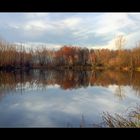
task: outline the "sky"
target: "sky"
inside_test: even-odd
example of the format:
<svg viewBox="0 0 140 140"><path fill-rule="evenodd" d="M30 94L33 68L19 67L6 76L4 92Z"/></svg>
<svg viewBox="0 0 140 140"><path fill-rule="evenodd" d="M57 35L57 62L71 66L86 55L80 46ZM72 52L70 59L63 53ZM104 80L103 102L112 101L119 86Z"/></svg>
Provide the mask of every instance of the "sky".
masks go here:
<svg viewBox="0 0 140 140"><path fill-rule="evenodd" d="M61 13L56 12L52 13L28 13L0 13L0 38L13 43L23 43L29 46L38 46L45 45L49 48L58 48L64 45L70 45L83 47L94 48L104 48L115 49L114 41L117 36L122 35L126 38L125 48L131 48L135 47L140 40L140 13L106 13L102 12L98 13L94 12L95 13L71 13L73 12L65 13L67 12Z"/></svg>

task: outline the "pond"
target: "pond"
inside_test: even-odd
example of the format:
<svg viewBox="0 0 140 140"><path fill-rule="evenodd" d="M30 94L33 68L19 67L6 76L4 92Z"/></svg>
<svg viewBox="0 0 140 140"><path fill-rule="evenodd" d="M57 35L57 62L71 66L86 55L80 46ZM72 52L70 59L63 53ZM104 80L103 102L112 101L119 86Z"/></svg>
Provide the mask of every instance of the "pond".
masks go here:
<svg viewBox="0 0 140 140"><path fill-rule="evenodd" d="M130 106L135 106L140 103L140 72L126 72L104 71L71 71L35 70L31 70L26 72L19 71L13 72L0 72L0 127L79 127L82 125L85 127L94 127L98 125L102 125L102 118L103 112L116 113L122 114L126 112Z"/></svg>

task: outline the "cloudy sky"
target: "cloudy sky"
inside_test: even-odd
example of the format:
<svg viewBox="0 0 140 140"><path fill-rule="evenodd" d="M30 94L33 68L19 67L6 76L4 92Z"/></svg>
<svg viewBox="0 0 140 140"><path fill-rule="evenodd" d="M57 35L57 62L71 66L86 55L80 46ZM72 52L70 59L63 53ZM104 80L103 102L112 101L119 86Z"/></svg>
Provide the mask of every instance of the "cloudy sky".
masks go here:
<svg viewBox="0 0 140 140"><path fill-rule="evenodd" d="M10 42L18 43L37 44L45 44L49 47L53 47L58 48L58 47L66 44L68 45L72 45L84 47L95 48L107 48L114 49L114 38L119 35L124 35L127 41L125 48L130 48L135 47L136 43L140 41L140 13L0 13L0 37Z"/></svg>

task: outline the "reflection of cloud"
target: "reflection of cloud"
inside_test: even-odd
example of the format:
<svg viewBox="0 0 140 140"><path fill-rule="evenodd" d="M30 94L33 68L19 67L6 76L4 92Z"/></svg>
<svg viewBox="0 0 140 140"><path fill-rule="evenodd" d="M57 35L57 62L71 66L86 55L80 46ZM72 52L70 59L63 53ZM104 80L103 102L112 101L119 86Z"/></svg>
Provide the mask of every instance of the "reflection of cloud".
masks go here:
<svg viewBox="0 0 140 140"><path fill-rule="evenodd" d="M81 88L77 90L60 90L57 84L54 89L50 86L47 90L35 90L37 91L31 90L25 90L22 95L18 94L10 95L4 98L2 102L0 102L0 126L5 124L13 126L55 126L53 127L63 125L67 123L71 123L73 125L80 122L81 116L84 115L86 122L89 123L98 122L100 119L100 115L103 111L114 112L118 112L116 113L122 112L132 105L139 103L140 99L136 97L133 90L129 87L124 87L124 91L125 91L127 95L125 99L121 101L115 98L114 93L117 86L116 85L112 85L107 88L105 87L97 86L85 88ZM14 119L14 116L16 116L19 118Z"/></svg>
<svg viewBox="0 0 140 140"><path fill-rule="evenodd" d="M53 85L49 85L46 87L50 89L51 88L55 89L53 88L59 88L61 86L57 84Z"/></svg>

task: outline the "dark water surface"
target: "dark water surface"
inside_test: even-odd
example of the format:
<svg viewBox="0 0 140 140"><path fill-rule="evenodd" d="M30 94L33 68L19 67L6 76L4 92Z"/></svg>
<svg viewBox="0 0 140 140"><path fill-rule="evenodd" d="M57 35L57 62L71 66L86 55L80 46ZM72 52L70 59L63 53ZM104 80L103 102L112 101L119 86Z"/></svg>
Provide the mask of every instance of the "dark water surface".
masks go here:
<svg viewBox="0 0 140 140"><path fill-rule="evenodd" d="M126 112L129 107L134 106L140 103L140 73L138 72L133 73L121 72L108 71L96 72L89 71L85 72L75 71L48 71L32 70L34 71L22 72L0 72L0 127L80 127L81 123L84 124L84 127L93 127L93 124L102 124L102 113L105 112L114 113L118 113L122 114Z"/></svg>

